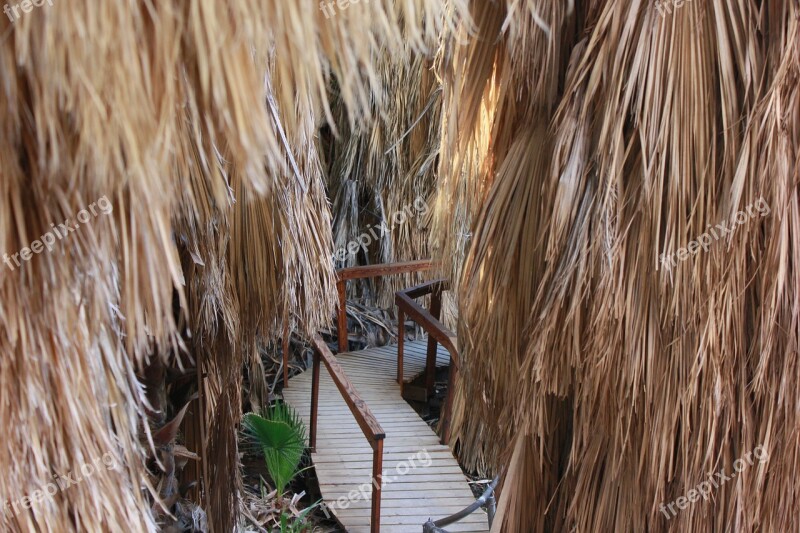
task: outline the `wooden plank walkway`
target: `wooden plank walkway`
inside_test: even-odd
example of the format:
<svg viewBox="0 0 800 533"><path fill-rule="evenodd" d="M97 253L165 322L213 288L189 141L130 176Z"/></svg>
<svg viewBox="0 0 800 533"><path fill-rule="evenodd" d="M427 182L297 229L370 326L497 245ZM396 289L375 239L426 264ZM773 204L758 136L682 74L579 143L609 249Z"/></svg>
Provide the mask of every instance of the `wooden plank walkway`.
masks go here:
<svg viewBox="0 0 800 533"><path fill-rule="evenodd" d="M448 447L440 444L438 436L401 396L396 377L397 345L392 345L336 355L344 371L385 431L383 468L384 478L381 511L381 532L420 532L428 518L439 519L454 513L472 504L475 500L467 480ZM324 501L346 530L352 533L369 532L371 494L366 488L372 477L372 450L324 366L321 370L317 450L312 456ZM288 387L283 390L284 400L294 408L306 423L310 425L311 385L311 371L290 378ZM427 340L406 341L404 348L404 378L407 383L424 372ZM456 532L488 532L487 514L479 510L446 530ZM439 346L437 366L446 366L449 362L449 354Z"/></svg>

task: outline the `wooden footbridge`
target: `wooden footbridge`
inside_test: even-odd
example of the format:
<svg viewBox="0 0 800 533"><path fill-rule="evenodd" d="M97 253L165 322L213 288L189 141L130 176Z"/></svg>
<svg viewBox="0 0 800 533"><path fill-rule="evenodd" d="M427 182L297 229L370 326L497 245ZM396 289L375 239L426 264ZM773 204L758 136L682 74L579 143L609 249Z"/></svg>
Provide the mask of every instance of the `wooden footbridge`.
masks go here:
<svg viewBox="0 0 800 533"><path fill-rule="evenodd" d="M348 280L426 270L432 266L428 260L403 263L350 268L340 271L338 279L339 308L337 321L339 352L335 357L320 336L314 339L314 369L289 379L283 393L285 401L294 408L310 427L310 447L325 507L350 532L426 532L459 531L469 532L488 531L494 503L490 490L477 503L467 480L448 446L452 393L458 370L457 338L439 322L442 292L447 289L447 281L437 280L397 293L399 344L348 352L346 312L346 284ZM404 399L404 385L425 374L424 395L432 394L436 367L450 365L448 394L439 429L441 439ZM428 339L421 341L405 341L403 331L406 318L414 320L428 333ZM430 293L430 310L423 308L414 300ZM489 516L479 506L488 502Z"/></svg>

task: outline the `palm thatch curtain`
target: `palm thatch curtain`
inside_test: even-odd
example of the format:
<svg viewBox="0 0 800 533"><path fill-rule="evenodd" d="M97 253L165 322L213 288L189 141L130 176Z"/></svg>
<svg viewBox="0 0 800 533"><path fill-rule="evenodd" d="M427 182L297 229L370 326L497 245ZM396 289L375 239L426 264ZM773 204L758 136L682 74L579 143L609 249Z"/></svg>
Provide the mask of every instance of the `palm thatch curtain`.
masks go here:
<svg viewBox="0 0 800 533"><path fill-rule="evenodd" d="M400 51L391 54L387 48L378 52L378 66L382 88L382 96L371 101L372 111L370 120L352 129L345 127L330 143L327 153L329 165L329 188L334 216L334 261L338 268L365 264L386 263L430 257L428 236L441 130L441 86L435 74L434 65L435 42L430 42L422 52L405 43ZM350 294L366 293L372 303L384 308L394 307L394 292L419 280L419 275L411 274L379 280L374 295L368 289L372 282L348 284ZM337 118L336 124L345 124L346 104L334 94L334 114Z"/></svg>
<svg viewBox="0 0 800 533"><path fill-rule="evenodd" d="M467 465L505 474L496 531L790 531L799 530L798 396L800 313L798 178L800 41L797 1L729 2L671 2L613 1L473 0L474 33L456 28L439 50L444 95L439 194L432 245L460 279L460 343L465 352L454 432ZM690 492L711 477L717 482L704 498ZM472 230L467 244L458 238L465 226ZM736 475L721 484L717 472Z"/></svg>
<svg viewBox="0 0 800 533"><path fill-rule="evenodd" d="M354 128L370 116L373 103L383 95L376 50L424 49L459 13L439 2L371 0L327 18L315 0L165 1L156 2L77 0L44 4L0 24L0 250L13 255L103 197L114 209L64 234L51 249L5 268L0 285L0 425L7 430L0 451L0 497L5 503L33 495L53 480L111 452L119 467L101 469L53 497L2 515L3 530L100 531L126 524L131 531L153 531L160 508L143 465L151 449L144 392L135 374L156 357L169 364L189 354L204 375L208 467L204 498L213 528L229 532L237 521L238 489L236 430L241 414L240 388L242 363L253 358L258 339L270 338L288 315L300 331L313 332L329 319L334 303L331 221L315 135L321 122L334 122L327 91L336 79L346 127Z"/></svg>

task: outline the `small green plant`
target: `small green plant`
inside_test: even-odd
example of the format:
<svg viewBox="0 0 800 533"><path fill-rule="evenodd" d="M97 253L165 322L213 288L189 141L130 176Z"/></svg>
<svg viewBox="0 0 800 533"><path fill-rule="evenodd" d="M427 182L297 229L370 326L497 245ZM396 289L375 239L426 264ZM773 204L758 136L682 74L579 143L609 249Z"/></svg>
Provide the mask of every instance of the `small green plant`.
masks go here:
<svg viewBox="0 0 800 533"><path fill-rule="evenodd" d="M304 510L295 518L285 512L281 514L280 521L280 529L281 533L301 533L307 530L308 526L306 519L308 515L315 508L319 502L318 502Z"/></svg>
<svg viewBox="0 0 800 533"><path fill-rule="evenodd" d="M299 473L298 469L306 444L306 429L304 424L297 414L286 404L280 402L271 406L260 414L249 413L244 416L243 427L246 441L260 449L264 456L268 472L275 486L279 499L283 495L287 485Z"/></svg>

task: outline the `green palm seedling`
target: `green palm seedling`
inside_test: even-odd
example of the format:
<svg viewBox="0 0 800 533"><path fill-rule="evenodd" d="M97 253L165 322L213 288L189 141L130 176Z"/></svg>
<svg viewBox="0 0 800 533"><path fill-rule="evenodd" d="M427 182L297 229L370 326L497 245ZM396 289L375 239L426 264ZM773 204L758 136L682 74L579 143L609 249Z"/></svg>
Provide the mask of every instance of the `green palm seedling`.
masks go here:
<svg viewBox="0 0 800 533"><path fill-rule="evenodd" d="M288 484L298 474L298 469L306 444L306 428L299 416L288 406L283 403L275 403L260 414L249 413L244 416L243 427L246 441L260 449L264 456L268 471L280 498Z"/></svg>

